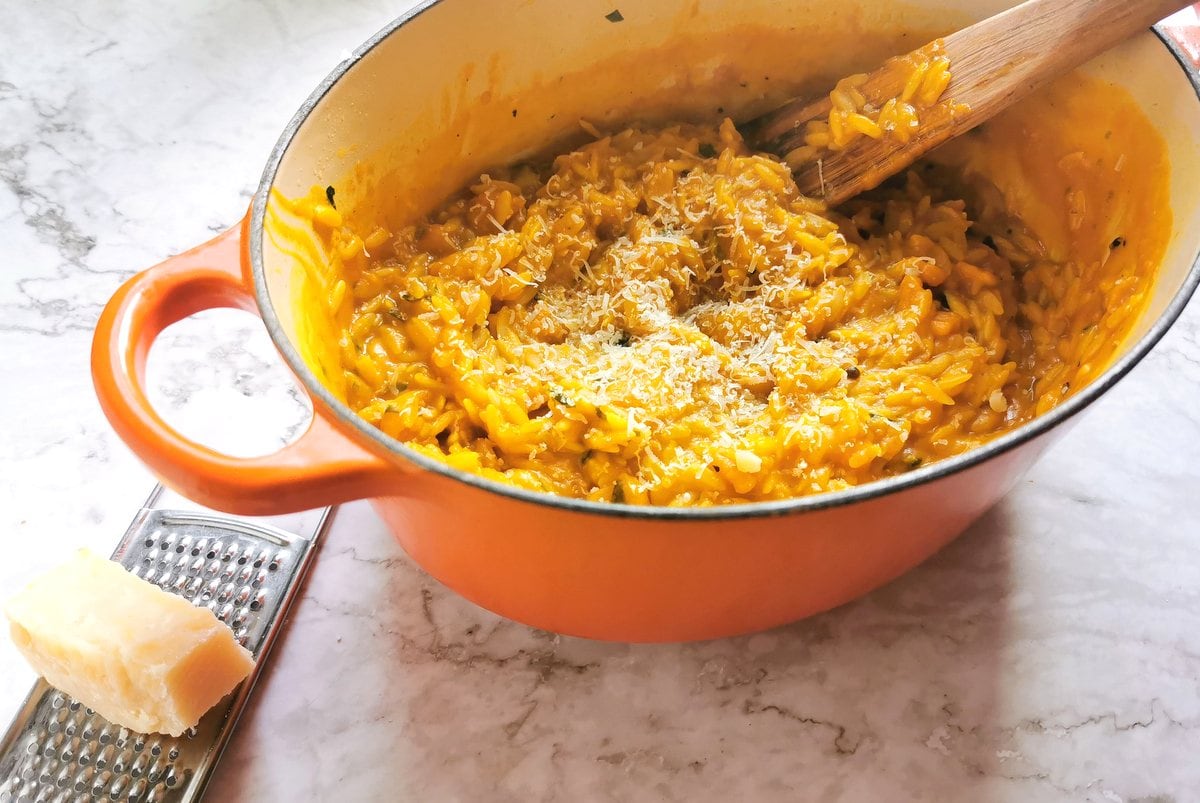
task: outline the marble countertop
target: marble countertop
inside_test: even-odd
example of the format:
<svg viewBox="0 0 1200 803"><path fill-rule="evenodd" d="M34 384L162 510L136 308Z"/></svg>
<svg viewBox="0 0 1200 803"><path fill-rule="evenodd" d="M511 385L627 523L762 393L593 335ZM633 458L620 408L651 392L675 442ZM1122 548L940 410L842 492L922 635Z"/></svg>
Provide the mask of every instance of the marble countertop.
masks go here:
<svg viewBox="0 0 1200 803"><path fill-rule="evenodd" d="M463 600L418 570L361 502L341 509L208 798L221 801L306 800L810 800L1200 801L1200 413L1200 299L1145 362L1089 412L1013 493L952 546L899 581L839 610L760 635L689 645L633 646L561 638L499 619ZM82 544L107 554L154 482L111 431L93 397L88 369L89 334L103 303L129 273L202 241L239 219L279 129L332 64L408 4L366 0L341 2L83 3L50 0L7 8L0 36L0 351L0 597ZM171 331L151 358L155 399L184 430L239 453L269 451L305 420L306 412L256 320L242 313L207 314ZM9 721L33 678L10 643L0 637L0 724Z"/></svg>

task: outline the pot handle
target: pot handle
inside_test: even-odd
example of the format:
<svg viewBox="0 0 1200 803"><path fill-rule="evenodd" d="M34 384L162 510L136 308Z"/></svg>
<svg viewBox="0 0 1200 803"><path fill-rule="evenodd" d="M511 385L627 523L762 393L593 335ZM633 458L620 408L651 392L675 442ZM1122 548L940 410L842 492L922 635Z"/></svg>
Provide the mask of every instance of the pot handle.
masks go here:
<svg viewBox="0 0 1200 803"><path fill-rule="evenodd" d="M1200 2L1188 7L1163 21L1161 25L1163 32L1177 44L1181 53L1190 60L1192 68L1200 71Z"/></svg>
<svg viewBox="0 0 1200 803"><path fill-rule="evenodd" d="M240 515L271 515L298 511L396 491L397 474L403 470L353 443L316 410L306 431L295 441L270 455L240 459L214 451L185 437L165 422L150 404L144 388L145 360L156 337L169 325L204 309L229 307L256 312L255 298L242 268L242 246L249 233L249 216L238 225L197 247L138 274L126 281L106 304L94 333L91 362L94 384L102 408L116 432L142 461L168 486L205 506Z"/></svg>

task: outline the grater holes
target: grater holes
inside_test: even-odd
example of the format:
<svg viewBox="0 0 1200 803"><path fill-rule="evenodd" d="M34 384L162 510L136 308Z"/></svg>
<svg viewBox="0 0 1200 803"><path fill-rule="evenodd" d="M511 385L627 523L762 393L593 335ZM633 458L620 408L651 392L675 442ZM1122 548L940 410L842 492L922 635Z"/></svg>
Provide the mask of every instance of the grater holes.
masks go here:
<svg viewBox="0 0 1200 803"><path fill-rule="evenodd" d="M250 603L250 609L253 611L261 610L264 606L267 599L267 594L266 590L259 590L255 595L253 600Z"/></svg>
<svg viewBox="0 0 1200 803"><path fill-rule="evenodd" d="M77 793L82 793L88 786L95 771L92 768L88 767L82 769L77 775L72 789Z"/></svg>
<svg viewBox="0 0 1200 803"><path fill-rule="evenodd" d="M76 752L79 748L80 744L78 738L72 738L64 746L60 754L60 760L64 762L74 762L76 758Z"/></svg>
<svg viewBox="0 0 1200 803"><path fill-rule="evenodd" d="M138 779L130 786L127 799L132 803L136 803L142 801L148 787L148 785L145 779Z"/></svg>
<svg viewBox="0 0 1200 803"><path fill-rule="evenodd" d="M103 790L107 787L112 777L112 772L104 771L96 775L92 780L90 791L93 797L99 797L103 794Z"/></svg>

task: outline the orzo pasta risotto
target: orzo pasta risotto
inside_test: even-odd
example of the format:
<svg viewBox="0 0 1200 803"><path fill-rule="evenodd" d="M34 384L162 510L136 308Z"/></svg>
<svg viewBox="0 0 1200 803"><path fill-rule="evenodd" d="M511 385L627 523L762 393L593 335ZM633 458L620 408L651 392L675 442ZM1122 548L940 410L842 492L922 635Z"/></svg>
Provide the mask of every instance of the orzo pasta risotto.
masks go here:
<svg viewBox="0 0 1200 803"><path fill-rule="evenodd" d="M983 444L1047 411L1101 373L1143 307L1171 225L1162 219L1165 148L1130 99L1091 79L1072 75L879 188L832 210L800 194L782 160L750 150L729 120L625 129L546 158L490 170L424 218L370 231L357 228L318 192L300 201L340 261L329 301L340 326L346 402L363 418L409 446L456 468L521 487L587 499L633 504L696 506L786 498L837 490L905 472ZM873 136L899 112L864 109L857 103L829 127L812 130L810 156L853 133ZM945 84L943 64L912 95L934 100Z"/></svg>

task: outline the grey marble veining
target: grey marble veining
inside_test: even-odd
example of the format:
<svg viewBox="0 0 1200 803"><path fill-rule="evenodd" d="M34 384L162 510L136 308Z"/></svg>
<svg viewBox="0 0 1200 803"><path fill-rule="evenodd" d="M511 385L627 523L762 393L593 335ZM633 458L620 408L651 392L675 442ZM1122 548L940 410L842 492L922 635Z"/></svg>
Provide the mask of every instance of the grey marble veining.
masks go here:
<svg viewBox="0 0 1200 803"><path fill-rule="evenodd" d="M211 800L509 800L1187 801L1200 800L1200 433L1200 306L1195 302L1155 352L1081 420L1020 487L951 547L897 582L839 610L763 634L690 645L628 646L561 638L498 619L443 588L412 565L364 503L343 507L211 793ZM237 222L282 123L329 67L405 5L377 2L68 3L53 1L7 7L0 30L0 351L6 370L0 395L0 596L80 545L109 551L153 481L108 428L92 395L88 366L89 334L103 303L124 277ZM240 454L269 451L304 423L305 407L276 360L259 324L243 314L215 312L170 332L151 359L155 400L183 430ZM0 638L0 721L11 716L32 678L8 641Z"/></svg>

